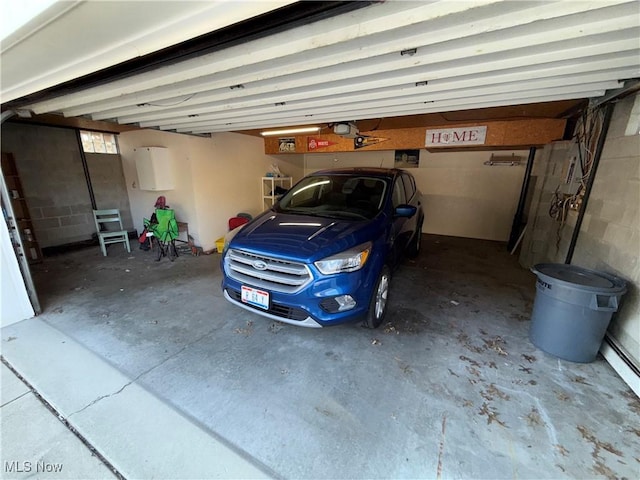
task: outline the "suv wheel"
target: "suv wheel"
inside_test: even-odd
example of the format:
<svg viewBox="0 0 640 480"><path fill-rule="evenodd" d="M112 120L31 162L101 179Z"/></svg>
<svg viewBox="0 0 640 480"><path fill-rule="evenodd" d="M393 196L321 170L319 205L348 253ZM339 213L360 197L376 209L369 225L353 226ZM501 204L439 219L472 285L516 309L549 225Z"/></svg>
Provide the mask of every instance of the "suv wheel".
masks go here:
<svg viewBox="0 0 640 480"><path fill-rule="evenodd" d="M376 283L376 284L363 325L368 328L378 328L382 323L387 310L387 303L391 277L389 266L384 265Z"/></svg>

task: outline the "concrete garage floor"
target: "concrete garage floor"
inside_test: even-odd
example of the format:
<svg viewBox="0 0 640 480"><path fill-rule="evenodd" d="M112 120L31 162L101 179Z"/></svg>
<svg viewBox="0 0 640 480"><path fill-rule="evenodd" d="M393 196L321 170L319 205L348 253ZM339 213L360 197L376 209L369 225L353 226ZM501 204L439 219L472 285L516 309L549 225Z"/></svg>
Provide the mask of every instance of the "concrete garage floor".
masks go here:
<svg viewBox="0 0 640 480"><path fill-rule="evenodd" d="M130 256L119 245L111 246L105 259L95 247L49 258L32 270L45 312L37 318L104 358L129 379L129 383L149 391L208 433L238 448L267 474L289 478L639 478L640 472L640 401L601 357L591 364L576 364L555 358L537 349L528 340L529 319L535 294L535 276L519 267L502 243L426 235L420 258L404 264L394 275L387 324L372 332L354 324L324 329L306 329L273 322L228 304L220 293L219 255L179 257L175 262L155 262L151 253L134 250ZM8 340L14 326L3 329L3 348ZM104 400L97 398L82 409L89 411ZM93 445L108 458L107 446Z"/></svg>

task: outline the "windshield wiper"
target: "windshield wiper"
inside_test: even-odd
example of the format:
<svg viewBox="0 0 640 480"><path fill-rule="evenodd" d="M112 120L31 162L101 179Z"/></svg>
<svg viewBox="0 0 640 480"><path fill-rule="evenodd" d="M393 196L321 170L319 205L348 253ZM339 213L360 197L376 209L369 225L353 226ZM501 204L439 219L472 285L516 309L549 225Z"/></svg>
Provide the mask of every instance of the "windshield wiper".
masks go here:
<svg viewBox="0 0 640 480"><path fill-rule="evenodd" d="M289 214L293 214L309 216L323 216L315 212L305 209L280 209L279 213Z"/></svg>
<svg viewBox="0 0 640 480"><path fill-rule="evenodd" d="M345 211L324 211L322 215L331 218L355 219L369 219L365 215L358 213L351 212Z"/></svg>

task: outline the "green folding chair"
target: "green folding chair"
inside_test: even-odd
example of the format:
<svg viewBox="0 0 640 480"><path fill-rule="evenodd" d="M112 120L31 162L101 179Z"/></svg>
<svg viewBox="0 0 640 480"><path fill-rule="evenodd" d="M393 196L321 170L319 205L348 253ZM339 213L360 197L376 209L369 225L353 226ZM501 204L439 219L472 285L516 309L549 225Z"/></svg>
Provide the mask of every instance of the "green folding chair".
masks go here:
<svg viewBox="0 0 640 480"><path fill-rule="evenodd" d="M155 209L155 215L157 223L151 223L150 220L144 219L144 225L157 241L158 249L156 261L160 261L163 256L167 256L173 262L178 255L175 244L175 240L179 235L178 227L174 210L170 209Z"/></svg>

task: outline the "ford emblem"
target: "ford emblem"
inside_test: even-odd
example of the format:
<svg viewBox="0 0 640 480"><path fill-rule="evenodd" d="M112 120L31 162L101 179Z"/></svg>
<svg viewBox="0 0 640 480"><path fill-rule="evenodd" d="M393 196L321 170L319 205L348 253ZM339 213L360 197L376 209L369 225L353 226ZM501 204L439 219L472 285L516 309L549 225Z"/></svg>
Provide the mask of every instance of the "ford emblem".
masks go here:
<svg viewBox="0 0 640 480"><path fill-rule="evenodd" d="M252 265L257 270L258 270L262 271L267 269L267 263L261 260L255 260Z"/></svg>

